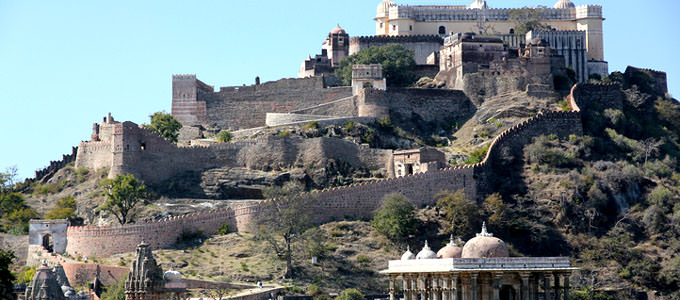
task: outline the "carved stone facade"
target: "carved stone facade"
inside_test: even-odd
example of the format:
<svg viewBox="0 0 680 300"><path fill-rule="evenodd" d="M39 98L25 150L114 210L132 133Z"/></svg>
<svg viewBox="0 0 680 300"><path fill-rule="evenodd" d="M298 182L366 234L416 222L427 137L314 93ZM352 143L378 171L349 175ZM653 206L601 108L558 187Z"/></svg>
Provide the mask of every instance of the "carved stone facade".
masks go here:
<svg viewBox="0 0 680 300"><path fill-rule="evenodd" d="M127 279L125 283L125 290L126 300L158 300L169 299L174 294L178 296L186 292L185 286L180 282L176 282L179 278L174 277L168 282L165 280L163 271L157 263L148 244L143 242L137 246L136 258L133 263ZM171 283L170 287L166 286L167 283Z"/></svg>
<svg viewBox="0 0 680 300"><path fill-rule="evenodd" d="M24 300L41 300L45 299L56 300L66 300L61 287L57 280L57 276L44 264L37 269L32 281L26 290Z"/></svg>

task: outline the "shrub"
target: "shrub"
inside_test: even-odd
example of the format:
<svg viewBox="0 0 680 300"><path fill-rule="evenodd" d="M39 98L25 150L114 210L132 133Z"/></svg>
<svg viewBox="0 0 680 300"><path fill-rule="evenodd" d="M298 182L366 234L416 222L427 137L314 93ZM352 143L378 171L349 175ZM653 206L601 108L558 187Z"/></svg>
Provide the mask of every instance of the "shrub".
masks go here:
<svg viewBox="0 0 680 300"><path fill-rule="evenodd" d="M277 136L282 137L287 137L291 135L291 132L286 130L282 130L284 131L280 131L277 135Z"/></svg>
<svg viewBox="0 0 680 300"><path fill-rule="evenodd" d="M566 167L575 165L577 162L575 153L568 151L562 149L552 145L550 141L555 139L557 137L545 136L540 136L535 139L533 143L526 146L525 150L531 163L544 164L553 167Z"/></svg>
<svg viewBox="0 0 680 300"><path fill-rule="evenodd" d="M59 219L72 219L75 215L76 207L76 203L75 199L71 196L65 197L57 201L51 211L46 214L45 218L50 220Z"/></svg>
<svg viewBox="0 0 680 300"><path fill-rule="evenodd" d="M349 121L344 124L344 128L346 131L350 131L355 128L355 122L353 121Z"/></svg>
<svg viewBox="0 0 680 300"><path fill-rule="evenodd" d="M302 126L302 129L305 130L315 129L319 129L319 123L316 121L312 121Z"/></svg>
<svg viewBox="0 0 680 300"><path fill-rule="evenodd" d="M346 289L341 292L335 299L336 300L363 300L364 296L361 292L356 289L350 288L351 289Z"/></svg>
<svg viewBox="0 0 680 300"><path fill-rule="evenodd" d="M376 231L382 234L390 240L394 242L402 242L406 240L410 234L414 233L416 228L417 222L415 216L415 207L411 200L400 194L387 194L382 200L380 208L375 211L373 221L371 222Z"/></svg>
<svg viewBox="0 0 680 300"><path fill-rule="evenodd" d="M229 233L229 225L225 223L224 223L220 225L220 227L217 232L218 235L225 235Z"/></svg>
<svg viewBox="0 0 680 300"><path fill-rule="evenodd" d="M471 152L469 157L465 160L465 164L476 164L482 162L488 151L489 147L489 145L485 146L477 149Z"/></svg>
<svg viewBox="0 0 680 300"><path fill-rule="evenodd" d="M153 131L157 133L172 143L177 143L179 135L179 131L182 127L182 124L178 121L170 114L163 112L157 112L150 116L151 120L150 124L144 124L143 127Z"/></svg>
<svg viewBox="0 0 680 300"><path fill-rule="evenodd" d="M452 234L461 237L470 236L480 227L481 211L479 207L474 203L467 199L463 190L459 190L454 193L447 191L443 191L435 195L436 206L443 211L445 215L444 222Z"/></svg>
<svg viewBox="0 0 680 300"><path fill-rule="evenodd" d="M104 288L104 292L102 293L101 300L125 300L125 282L127 277L127 273L123 278L121 278L114 284L110 286Z"/></svg>
<svg viewBox="0 0 680 300"><path fill-rule="evenodd" d="M383 129L392 129L393 127L393 125L389 117L384 117L377 120L379 127Z"/></svg>
<svg viewBox="0 0 680 300"><path fill-rule="evenodd" d="M353 64L381 64L383 68L383 73L389 86L409 86L416 82L418 78L415 72L416 64L412 50L407 49L401 45L394 44L382 47L371 47L363 49L341 61L339 67L335 70L335 75L342 80L345 85L351 85L352 70Z"/></svg>
<svg viewBox="0 0 680 300"><path fill-rule="evenodd" d="M310 285L307 289L307 294L311 296L318 296L322 294L324 294L323 293L322 289L318 286L314 285Z"/></svg>
<svg viewBox="0 0 680 300"><path fill-rule="evenodd" d="M16 279L16 283L19 284L27 284L31 283L34 276L36 272L37 266L25 266L21 269L20 273L17 274Z"/></svg>
<svg viewBox="0 0 680 300"><path fill-rule="evenodd" d="M370 263L371 259L364 255L358 255L357 257L357 261L362 264L366 264Z"/></svg>
<svg viewBox="0 0 680 300"><path fill-rule="evenodd" d="M222 143L230 142L233 138L233 134L230 131L226 130L221 130L216 136L216 141Z"/></svg>

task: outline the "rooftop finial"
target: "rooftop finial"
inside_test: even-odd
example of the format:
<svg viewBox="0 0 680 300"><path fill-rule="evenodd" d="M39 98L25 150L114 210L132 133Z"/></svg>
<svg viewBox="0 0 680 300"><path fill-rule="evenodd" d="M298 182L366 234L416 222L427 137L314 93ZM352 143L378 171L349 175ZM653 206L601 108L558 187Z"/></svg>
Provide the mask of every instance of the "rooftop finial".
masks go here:
<svg viewBox="0 0 680 300"><path fill-rule="evenodd" d="M493 237L493 234L487 231L486 222L484 221L482 225L482 228L481 233L480 233L475 236L480 237Z"/></svg>

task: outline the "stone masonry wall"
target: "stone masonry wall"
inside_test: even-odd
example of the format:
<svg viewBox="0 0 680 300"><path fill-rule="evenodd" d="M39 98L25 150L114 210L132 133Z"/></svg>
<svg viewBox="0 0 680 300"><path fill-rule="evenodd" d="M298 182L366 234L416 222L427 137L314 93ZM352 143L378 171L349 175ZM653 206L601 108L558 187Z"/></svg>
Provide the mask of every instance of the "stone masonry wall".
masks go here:
<svg viewBox="0 0 680 300"><path fill-rule="evenodd" d="M35 177L26 179L26 182L45 182L51 178L57 171L76 160L77 154L79 147L72 147L72 151L70 154L66 154L62 155L62 159L57 161L50 161L50 164L46 167L42 169L35 171Z"/></svg>
<svg viewBox="0 0 680 300"><path fill-rule="evenodd" d="M257 85L237 87L222 87L219 92L211 93L197 93L197 101L204 101L206 105L206 125L232 130L251 128L265 125L265 113L284 113L352 96L350 87L325 87L323 76L298 79L284 79Z"/></svg>

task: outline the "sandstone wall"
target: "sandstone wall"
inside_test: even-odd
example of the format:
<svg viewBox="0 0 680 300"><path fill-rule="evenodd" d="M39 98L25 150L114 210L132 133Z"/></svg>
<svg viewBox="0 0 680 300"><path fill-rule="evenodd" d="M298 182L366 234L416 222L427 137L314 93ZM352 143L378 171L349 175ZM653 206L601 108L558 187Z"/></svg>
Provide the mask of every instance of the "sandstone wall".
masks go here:
<svg viewBox="0 0 680 300"><path fill-rule="evenodd" d="M625 96L619 84L578 84L573 86L569 97L568 98L572 106L576 106L576 108L572 107L572 109L577 109L580 111L582 109L586 110L590 108L599 109L609 108L616 109L622 109Z"/></svg>
<svg viewBox="0 0 680 300"><path fill-rule="evenodd" d="M107 141L96 141L94 142L81 142L78 147L77 157L75 164L76 167L83 167L94 170L111 167L113 162L113 153L112 144Z"/></svg>
<svg viewBox="0 0 680 300"><path fill-rule="evenodd" d="M358 116L356 100L356 97L353 96L329 102L314 106L292 111L289 113L298 114L311 114L316 115L339 116Z"/></svg>
<svg viewBox="0 0 680 300"><path fill-rule="evenodd" d="M235 130L263 126L265 122L265 114L269 112L274 113L284 113L352 96L350 87L325 87L324 78L320 77L297 79L284 79L259 85L236 87L222 87L219 92L213 93L199 94L198 101L205 101L207 109L206 123L210 126L215 126L225 129Z"/></svg>

